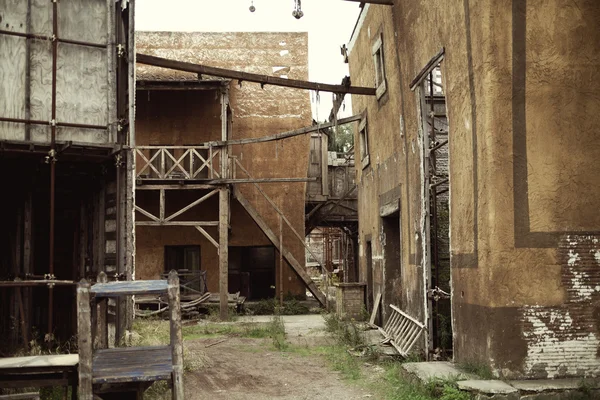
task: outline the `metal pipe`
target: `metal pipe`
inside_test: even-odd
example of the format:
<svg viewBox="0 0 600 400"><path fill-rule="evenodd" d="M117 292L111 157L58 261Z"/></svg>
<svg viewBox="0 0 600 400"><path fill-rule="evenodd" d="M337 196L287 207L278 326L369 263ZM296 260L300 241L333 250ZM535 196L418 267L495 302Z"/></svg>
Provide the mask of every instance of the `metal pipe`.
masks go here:
<svg viewBox="0 0 600 400"><path fill-rule="evenodd" d="M107 48L107 44L102 44L94 43L83 41L67 39L58 38L58 37L53 38L53 37L35 34L9 31L4 30L0 30L0 34L11 36L23 37L29 39L41 40L46 41L55 41L59 43L79 45L88 47L103 48L103 49Z"/></svg>
<svg viewBox="0 0 600 400"><path fill-rule="evenodd" d="M67 127L87 129L95 129L104 130L108 129L108 126L73 123L63 122L55 122L55 114L53 118L54 122L50 121L35 120L15 118L4 117L0 117L0 122L19 123L29 124L44 125L48 125L52 127Z"/></svg>
<svg viewBox="0 0 600 400"><path fill-rule="evenodd" d="M58 37L58 3L53 1L53 29L52 54L52 93L51 116L51 148L49 153L50 173L50 183L49 238L49 274L54 276L54 254L55 208L55 178L56 173L55 158L54 158L56 146L56 122L57 72L57 68L58 42L54 39ZM48 335L51 342L53 329L53 303L54 297L53 290L53 286L49 286L48 303Z"/></svg>

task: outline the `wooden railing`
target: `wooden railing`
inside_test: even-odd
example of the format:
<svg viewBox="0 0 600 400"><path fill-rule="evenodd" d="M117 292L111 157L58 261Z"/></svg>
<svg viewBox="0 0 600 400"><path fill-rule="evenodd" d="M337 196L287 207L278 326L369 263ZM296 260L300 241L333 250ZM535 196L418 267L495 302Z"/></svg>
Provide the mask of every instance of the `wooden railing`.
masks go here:
<svg viewBox="0 0 600 400"><path fill-rule="evenodd" d="M195 180L220 178L219 167L220 169L220 148L206 146L137 146L135 149L137 169L136 178L147 179L165 180L172 179L186 179Z"/></svg>

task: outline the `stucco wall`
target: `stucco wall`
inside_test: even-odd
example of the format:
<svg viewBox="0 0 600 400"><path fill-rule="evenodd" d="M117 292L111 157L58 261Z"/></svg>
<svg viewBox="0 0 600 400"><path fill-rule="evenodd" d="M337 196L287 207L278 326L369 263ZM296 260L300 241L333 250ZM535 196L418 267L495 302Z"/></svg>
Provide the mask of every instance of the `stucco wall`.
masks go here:
<svg viewBox="0 0 600 400"><path fill-rule="evenodd" d="M499 0L434 2L417 0L396 2L393 11L399 60L399 105L381 118L390 125L403 118L407 145L401 142L392 147L398 136L389 128L378 128L376 141L371 134L371 152L381 144L381 160L386 160L385 148L407 151L408 163L405 192L418 193L420 175L414 168L418 163L410 148L417 145L419 126L417 95L409 90L409 82L443 46L446 54L441 66L444 77L450 135L450 198L452 289L455 361L485 362L499 375L507 377L564 377L598 373L600 361L594 354L579 364L576 354L597 352L600 344L597 337L598 321L595 304L596 286L592 285L598 278L597 260L588 257L600 222L598 187L599 180L598 147L593 145L600 120L599 37L600 3L590 0L552 0L544 2ZM353 83L365 85L362 69L373 67L358 40L352 52L366 55L350 61ZM377 230L373 207L364 210L360 233ZM401 205L411 206L411 225L419 215L417 199L409 195ZM360 36L376 30L374 19L367 17ZM371 186L381 185L388 180L385 172L373 175ZM383 6L371 6L372 16L390 11ZM364 194L367 190L368 173L359 173ZM414 238L420 227L405 227L403 232ZM377 107L373 101L366 105L370 116ZM366 106L357 99L355 112Z"/></svg>
<svg viewBox="0 0 600 400"><path fill-rule="evenodd" d="M366 110L370 164L363 169L361 163L358 128L355 134L359 213L359 264L361 281L367 282L367 261L365 252L366 242L371 240L374 278L373 297L382 292L383 316L385 320L389 310L388 304L400 306L416 319L423 320L422 271L420 264L420 243L414 233L419 232L420 220L419 166L420 154L415 130L403 129L401 119L402 102L401 73L397 56L392 16L389 7L379 7L371 5L365 13L350 49L349 64L352 84L362 86L375 86L375 68L372 53L372 46L379 34L383 32L383 44L387 91L380 100L370 96L353 96L353 110L355 114ZM399 246L401 253L401 265L394 264L384 250L385 237L382 224L381 208L397 206L400 199L400 222L402 230ZM384 290L384 280L388 285L388 290Z"/></svg>
<svg viewBox="0 0 600 400"><path fill-rule="evenodd" d="M306 33L193 33L139 32L137 38L138 52L213 66L271 75L283 74L296 79L308 79L308 38ZM269 86L262 88L259 84L231 82L230 87L230 100L233 113L233 139L265 136L309 125L311 120L309 93L305 91ZM198 143L198 137L211 130L211 140L220 137L220 108L213 92L196 101L190 99L191 94L177 94L164 99L163 105L153 107L152 115L148 115L148 132L155 132L161 124L172 130L164 139L171 137L184 143L191 136ZM282 177L307 177L309 139L307 135L278 142L234 146L231 151L251 174L255 178ZM138 228L138 252L141 246L154 249L155 254L152 258L162 263L163 257L158 252L157 245L175 244L177 237L196 241L202 245L202 262L214 266L215 270L209 280L209 290L217 292L217 272L216 253L200 234L187 228ZM260 185L284 213L298 232L304 232L304 213L305 183L272 183ZM266 239L238 204L232 199L230 246L269 244ZM279 230L278 215L251 184L245 184L240 186L243 193L277 234ZM138 66L138 79L155 80L197 80L197 75L142 66ZM303 243L296 239L288 228L284 227L284 244L303 265L305 257ZM303 285L286 263L284 271L284 291L299 294L305 293ZM202 219L217 219L216 201L214 207L205 206L211 215L203 214ZM156 266L145 267L143 261L138 258L137 271L156 271ZM157 121L159 108L169 108L164 122ZM143 143L145 133L138 127L138 143ZM152 229L165 230L152 237L146 236ZM142 106L138 106L138 125L143 124L141 120ZM236 178L247 178L238 168ZM173 96L185 98L179 102ZM160 140L152 133L152 140ZM279 67L290 68L279 71Z"/></svg>

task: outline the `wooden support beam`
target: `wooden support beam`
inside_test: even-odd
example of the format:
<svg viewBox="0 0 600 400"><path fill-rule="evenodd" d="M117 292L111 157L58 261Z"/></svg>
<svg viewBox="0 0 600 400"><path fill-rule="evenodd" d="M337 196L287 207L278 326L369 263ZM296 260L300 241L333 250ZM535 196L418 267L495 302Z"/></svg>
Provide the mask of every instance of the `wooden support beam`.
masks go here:
<svg viewBox="0 0 600 400"><path fill-rule="evenodd" d="M284 262L283 257L283 253L279 250L279 299L280 307L283 307L283 284L284 280L283 275L283 264ZM282 247L283 245L283 220L281 215L279 215L279 242Z"/></svg>
<svg viewBox="0 0 600 400"><path fill-rule="evenodd" d="M177 272L173 270L168 274L168 294L170 321L170 340L172 356L172 400L184 400L183 369L183 344L180 297L180 284Z"/></svg>
<svg viewBox="0 0 600 400"><path fill-rule="evenodd" d="M78 371L79 375L78 384L78 398L81 400L93 400L92 381L92 349L93 345L91 327L90 287L89 283L82 279L77 288L78 320L78 344L79 362Z"/></svg>
<svg viewBox="0 0 600 400"><path fill-rule="evenodd" d="M165 222L170 221L176 217L182 214L197 205L203 202L217 193L218 189L215 189L210 192L202 197L191 203L187 206L174 213L168 217L164 219ZM138 209L137 205L135 209Z"/></svg>
<svg viewBox="0 0 600 400"><path fill-rule="evenodd" d="M157 221L135 221L136 226L189 226L193 227L198 226L219 226L219 221L167 221L163 222Z"/></svg>
<svg viewBox="0 0 600 400"><path fill-rule="evenodd" d="M236 198L273 244L282 254L285 259L315 297L323 306L326 306L326 297L324 293L320 291L315 282L310 277L306 271L304 266L298 262L290 251L284 248L284 247L277 236L268 225L252 205L245 198L237 187L233 187L233 191Z"/></svg>
<svg viewBox="0 0 600 400"><path fill-rule="evenodd" d="M217 248L217 252L219 252L219 243L204 229L200 226L196 226L195 228L208 240Z"/></svg>
<svg viewBox="0 0 600 400"><path fill-rule="evenodd" d="M339 93L348 93L358 95L363 95L376 96L376 88L325 84L292 79L287 79L271 76L224 69L168 59L138 53L136 56L136 62L142 64L188 72L219 77L234 79L241 81L245 81L299 89L303 89Z"/></svg>
<svg viewBox="0 0 600 400"><path fill-rule="evenodd" d="M225 187L219 189L219 272L219 289L220 311L220 317L222 321L228 320L228 235L229 213L229 189Z"/></svg>
<svg viewBox="0 0 600 400"><path fill-rule="evenodd" d="M316 132L320 130L330 128L339 125L360 121L363 117L362 113L345 118L341 119L336 122L331 122L315 125L294 130L258 138L252 138L238 139L223 141L214 141L206 144L212 146L239 145L267 142L284 139L310 133Z"/></svg>
<svg viewBox="0 0 600 400"><path fill-rule="evenodd" d="M329 196L329 190L328 169L328 141L329 137L321 132L321 187L323 196Z"/></svg>
<svg viewBox="0 0 600 400"><path fill-rule="evenodd" d="M218 185L233 184L256 183L271 183L294 182L309 182L316 181L318 178L250 178L246 179L217 179L209 181L211 184Z"/></svg>
<svg viewBox="0 0 600 400"><path fill-rule="evenodd" d="M107 321L108 315L108 298L97 298L97 334L96 341L98 349L104 349L108 348L108 325ZM108 283L108 278L105 272L100 272L97 279L97 283Z"/></svg>
<svg viewBox="0 0 600 400"><path fill-rule="evenodd" d="M179 185L171 184L160 185L148 184L143 184L139 185L136 185L136 190L211 190L216 188L216 185L200 184L177 184Z"/></svg>

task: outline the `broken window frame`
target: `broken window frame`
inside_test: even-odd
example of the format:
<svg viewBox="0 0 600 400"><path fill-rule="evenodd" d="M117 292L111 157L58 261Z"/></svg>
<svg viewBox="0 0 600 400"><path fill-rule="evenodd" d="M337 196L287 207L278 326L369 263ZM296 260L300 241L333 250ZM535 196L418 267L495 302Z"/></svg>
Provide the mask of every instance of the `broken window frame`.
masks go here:
<svg viewBox="0 0 600 400"><path fill-rule="evenodd" d="M375 70L375 75L376 95L377 101L384 95L387 90L387 83L385 69L385 61L383 45L383 34L380 32L372 47L372 52Z"/></svg>
<svg viewBox="0 0 600 400"><path fill-rule="evenodd" d="M359 151L360 149L361 164L363 169L367 167L370 162L369 151L368 128L367 119L366 117L361 120L359 127L359 138L360 146Z"/></svg>

